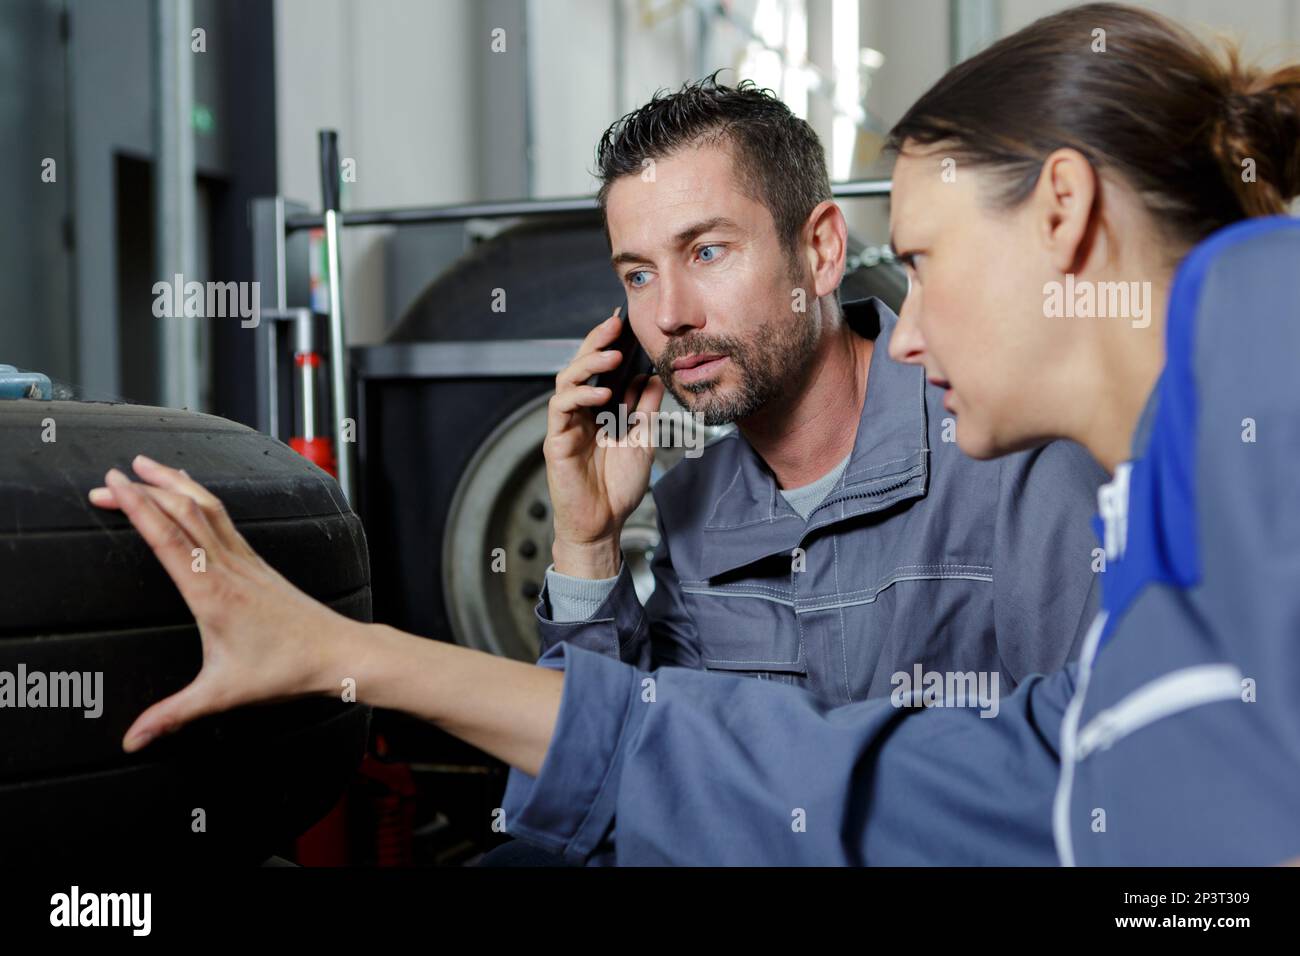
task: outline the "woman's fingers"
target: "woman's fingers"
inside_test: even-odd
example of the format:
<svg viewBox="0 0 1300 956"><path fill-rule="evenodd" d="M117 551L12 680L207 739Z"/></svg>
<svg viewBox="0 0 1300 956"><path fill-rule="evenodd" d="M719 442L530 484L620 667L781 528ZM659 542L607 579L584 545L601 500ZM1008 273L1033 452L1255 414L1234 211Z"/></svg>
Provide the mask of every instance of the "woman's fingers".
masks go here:
<svg viewBox="0 0 1300 956"><path fill-rule="evenodd" d="M200 596L201 576L192 572L192 551L196 544L180 524L164 511L154 499L117 469L111 469L106 475L106 485L113 495L119 507L148 544L187 602L193 606L193 600Z"/></svg>
<svg viewBox="0 0 1300 956"><path fill-rule="evenodd" d="M145 494L170 518L179 525L193 543L207 551L215 545L222 545L205 512L193 498L175 491L140 482L134 484L134 489ZM102 489L106 493L104 507L116 507L116 500L111 489ZM92 491L92 501L100 496L94 496L96 489Z"/></svg>
<svg viewBox="0 0 1300 956"><path fill-rule="evenodd" d="M203 512L210 535L207 540L216 540L242 554L251 555L255 554L234 525L222 503L214 494L192 478L184 470L171 468L139 454L133 461L134 470L148 483L141 483L137 486L145 491L161 490L170 495L180 495L193 500ZM114 510L120 507L110 487L92 488L88 496L91 503L106 510ZM183 502L170 498L174 503L169 512L178 521L184 513L179 507Z"/></svg>
<svg viewBox="0 0 1300 956"><path fill-rule="evenodd" d="M182 471L162 464L142 454L137 454L132 462L132 466L140 476L157 486L185 493L192 497L205 509L221 509L221 503L213 494Z"/></svg>
<svg viewBox="0 0 1300 956"><path fill-rule="evenodd" d="M210 553L214 548L218 550L224 545L210 522L208 513L192 498L187 495L165 488L140 483L136 486L146 494L174 521L181 527L195 544Z"/></svg>
<svg viewBox="0 0 1300 956"><path fill-rule="evenodd" d="M199 676L183 689L149 707L136 718L123 737L123 749L127 752L137 751L164 734L172 732L191 721L223 709L214 696L202 671Z"/></svg>
<svg viewBox="0 0 1300 956"><path fill-rule="evenodd" d="M97 487L90 490L88 497L90 501L94 504L100 507L111 510L117 510L118 506L115 497L110 489L106 487Z"/></svg>
<svg viewBox="0 0 1300 956"><path fill-rule="evenodd" d="M129 753L197 718L246 703L314 692L323 671L321 643L347 619L304 596L257 556L238 533L214 495L180 471L140 458L133 463L143 480L135 483L115 469L106 476L106 487L92 490L89 499L101 508L120 508L148 543L185 599L199 626L204 656L202 669L191 684L139 714L123 738L122 746ZM207 551L204 568L195 567L192 560L196 547ZM222 527L239 545L231 548L223 539Z"/></svg>
<svg viewBox="0 0 1300 956"><path fill-rule="evenodd" d="M102 506L120 508L148 544L192 610L207 576L194 574L192 558L195 546L209 549L217 541L204 511L195 499L175 491L132 481L115 468L106 474L106 487L90 498ZM184 689L150 707L135 720L123 738L124 751L135 752L152 740L200 716L220 709L207 687L201 670L199 677Z"/></svg>
<svg viewBox="0 0 1300 956"><path fill-rule="evenodd" d="M195 500L205 513L209 523L221 541L242 552L251 551L231 520L220 500L203 486L182 470L169 467L140 454L132 462L133 467L140 476L155 486L185 495Z"/></svg>

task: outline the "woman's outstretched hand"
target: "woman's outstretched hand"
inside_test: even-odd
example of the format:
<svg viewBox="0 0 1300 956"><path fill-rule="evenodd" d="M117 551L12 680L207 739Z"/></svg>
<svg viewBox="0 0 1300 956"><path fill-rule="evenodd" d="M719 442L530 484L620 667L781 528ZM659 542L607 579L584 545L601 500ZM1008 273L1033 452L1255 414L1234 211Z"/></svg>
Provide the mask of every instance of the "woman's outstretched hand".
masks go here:
<svg viewBox="0 0 1300 956"><path fill-rule="evenodd" d="M325 692L337 687L331 662L365 626L342 616L298 590L254 552L234 526L219 499L185 473L139 455L131 465L142 480L136 483L114 468L106 474L106 486L89 492L90 502L104 509L121 509L149 545L192 611L201 637L203 661L199 674L187 687L147 708L128 729L122 744L127 752L133 751L197 718L246 704Z"/></svg>
<svg viewBox="0 0 1300 956"><path fill-rule="evenodd" d="M132 461L139 483L113 469L106 474L106 487L91 490L90 501L100 507L121 509L152 549L186 601L199 628L203 654L202 670L187 687L147 708L134 722L123 739L124 750L132 751L196 718L242 705L311 694L342 694L345 679L355 690L357 701L401 711L430 722L532 775L538 774L555 729L563 686L561 673L346 618L302 593L262 560L239 534L217 498L185 473L141 456Z"/></svg>

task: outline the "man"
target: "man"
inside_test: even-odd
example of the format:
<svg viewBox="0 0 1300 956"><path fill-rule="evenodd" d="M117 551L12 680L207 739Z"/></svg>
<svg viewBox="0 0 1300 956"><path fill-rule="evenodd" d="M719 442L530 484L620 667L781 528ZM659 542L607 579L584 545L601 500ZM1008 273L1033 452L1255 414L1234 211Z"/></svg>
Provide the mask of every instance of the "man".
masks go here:
<svg viewBox="0 0 1300 956"><path fill-rule="evenodd" d="M604 349L618 336L619 317L594 328L571 365L558 375L544 444L555 525L554 559L536 608L544 652L565 641L647 668L668 665L734 672L804 687L830 706L888 694L921 672L987 672L1007 692L1028 674L1056 670L1075 655L1095 605L1090 516L1104 473L1077 445L1061 443L987 463L961 455L940 388L926 387L923 369L890 362L886 349L896 317L877 299L839 304L835 295L844 271L847 226L831 195L821 147L813 131L780 101L743 83L737 90L715 85L711 78L649 103L610 128L600 145L601 199L616 270L626 290L632 327L658 369L636 407L655 411L665 390L708 424L735 422L739 428L675 467L653 486L662 539L652 563L656 591L642 609L618 545L622 526L648 485L652 449L599 442L591 409L609 398L586 382L622 359Z"/></svg>
<svg viewBox="0 0 1300 956"><path fill-rule="evenodd" d="M635 407L656 411L665 389L708 425L736 422L737 430L671 470L652 487L662 537L652 563L656 589L643 609L618 544L622 525L646 492L653 449L602 441L590 410L611 398L587 382L623 359L606 350L620 331L616 315L595 328L556 383L544 449L555 524L554 561L536 606L545 663L565 641L648 670L668 665L735 673L804 688L829 707L881 696L977 708L995 717L999 698L1030 674L1052 672L1076 657L1096 606L1089 520L1104 472L1079 446L1063 442L986 463L960 453L941 387L927 387L923 369L892 362L886 353L896 316L877 299L838 304L846 247L846 221L831 197L822 149L814 132L775 98L744 83L731 90L710 78L643 106L607 130L598 153L606 228L634 330L658 370ZM488 865L538 861L531 849L516 846L489 854ZM529 783L514 771L506 803Z"/></svg>

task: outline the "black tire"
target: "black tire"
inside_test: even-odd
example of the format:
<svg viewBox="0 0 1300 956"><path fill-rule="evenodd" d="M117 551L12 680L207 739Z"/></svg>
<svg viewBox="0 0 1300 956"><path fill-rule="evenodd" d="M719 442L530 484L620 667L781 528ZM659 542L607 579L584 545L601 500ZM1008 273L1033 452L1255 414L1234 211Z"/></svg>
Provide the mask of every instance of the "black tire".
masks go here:
<svg viewBox="0 0 1300 956"><path fill-rule="evenodd" d="M225 419L175 410L115 404L0 400L0 406L0 673L102 672L101 716L89 718L79 709L0 707L0 859L7 863L103 860L181 863L254 862L277 852L331 808L360 761L368 734L369 709L340 701L306 700L246 708L205 718L129 757L120 750L123 733L143 708L189 683L202 663L197 629L182 599L144 542L122 515L90 506L86 494L112 465L128 473L136 452L182 468L217 494L252 547L300 589L355 620L371 620L370 573L364 532L332 478L278 441ZM199 808L207 829L195 831Z"/></svg>
<svg viewBox="0 0 1300 956"><path fill-rule="evenodd" d="M609 247L599 218L586 213L531 218L506 230L470 251L429 284L385 338L388 343L549 338L582 338L627 297L609 264ZM842 302L876 295L897 312L908 289L903 271L891 263L880 263L847 271L838 291ZM507 310L493 311L495 288L508 292ZM847 247L852 256L862 252L864 245L851 236Z"/></svg>

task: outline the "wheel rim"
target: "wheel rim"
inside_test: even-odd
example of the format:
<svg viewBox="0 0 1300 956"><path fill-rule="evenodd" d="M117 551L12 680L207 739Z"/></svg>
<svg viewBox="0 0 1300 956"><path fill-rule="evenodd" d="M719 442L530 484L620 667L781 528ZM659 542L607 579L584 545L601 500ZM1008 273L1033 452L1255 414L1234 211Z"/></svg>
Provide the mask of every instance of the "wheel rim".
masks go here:
<svg viewBox="0 0 1300 956"><path fill-rule="evenodd" d="M459 480L449 511L443 543L443 591L453 635L458 644L499 655L532 662L540 655L534 607L552 557L553 525L543 452L549 392L530 400L501 422L480 445ZM644 603L655 589L649 562L660 540L653 496L648 492L625 524L620 540L639 599ZM685 454L684 448L656 448L651 477L652 484ZM671 396L665 394L662 410L681 410ZM708 437L725 432L728 427L705 429Z"/></svg>

